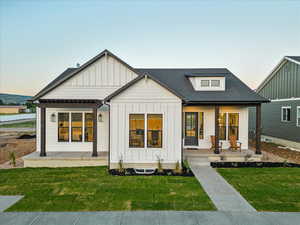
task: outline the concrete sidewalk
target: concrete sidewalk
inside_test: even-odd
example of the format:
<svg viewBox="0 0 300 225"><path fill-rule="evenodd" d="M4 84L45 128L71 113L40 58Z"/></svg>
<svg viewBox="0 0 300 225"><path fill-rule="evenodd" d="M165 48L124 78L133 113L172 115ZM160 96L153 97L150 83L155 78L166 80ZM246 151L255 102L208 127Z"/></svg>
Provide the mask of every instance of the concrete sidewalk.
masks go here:
<svg viewBox="0 0 300 225"><path fill-rule="evenodd" d="M269 213L265 212L261 213L255 212L232 212L210 211L137 211L127 212L122 212L71 212L65 213L61 212L43 213L34 212L30 213L0 213L0 225L97 225L167 225L235 225L284 225L299 224L300 218L300 213Z"/></svg>
<svg viewBox="0 0 300 225"><path fill-rule="evenodd" d="M198 180L218 210L223 211L229 211L233 212L237 211L250 212L255 212L256 210L241 196L239 192L232 187L229 183L210 166L202 166L195 163L190 163L191 168L195 176Z"/></svg>

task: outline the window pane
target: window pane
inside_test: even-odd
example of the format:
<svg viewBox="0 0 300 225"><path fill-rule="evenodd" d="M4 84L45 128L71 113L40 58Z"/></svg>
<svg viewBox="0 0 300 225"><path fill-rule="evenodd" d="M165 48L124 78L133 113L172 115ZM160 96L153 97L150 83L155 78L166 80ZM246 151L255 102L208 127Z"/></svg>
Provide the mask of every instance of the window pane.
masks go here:
<svg viewBox="0 0 300 225"><path fill-rule="evenodd" d="M220 80L211 80L211 86L214 87L220 87Z"/></svg>
<svg viewBox="0 0 300 225"><path fill-rule="evenodd" d="M226 113L220 113L219 116L219 139L222 140L226 140Z"/></svg>
<svg viewBox="0 0 300 225"><path fill-rule="evenodd" d="M143 148L144 146L144 133L145 127L144 114L130 114L129 117L129 147Z"/></svg>
<svg viewBox="0 0 300 225"><path fill-rule="evenodd" d="M92 142L93 140L93 114L91 113L85 113L85 142Z"/></svg>
<svg viewBox="0 0 300 225"><path fill-rule="evenodd" d="M209 80L201 80L201 87L209 87Z"/></svg>
<svg viewBox="0 0 300 225"><path fill-rule="evenodd" d="M58 113L58 141L61 142L68 142L69 140L69 113Z"/></svg>
<svg viewBox="0 0 300 225"><path fill-rule="evenodd" d="M204 123L203 119L204 121L203 115L204 117L204 113L203 112L199 112L199 139L203 139L204 137Z"/></svg>
<svg viewBox="0 0 300 225"><path fill-rule="evenodd" d="M286 112L287 116L286 120L289 121L291 120L291 109L289 108L285 109L287 110L287 114Z"/></svg>
<svg viewBox="0 0 300 225"><path fill-rule="evenodd" d="M58 130L58 141L61 142L68 142L69 140L69 128L67 127L68 128L63 128L59 127Z"/></svg>
<svg viewBox="0 0 300 225"><path fill-rule="evenodd" d="M71 132L72 136L71 140L75 142L79 142L82 141L82 113L71 113L71 124L72 128Z"/></svg>
<svg viewBox="0 0 300 225"><path fill-rule="evenodd" d="M285 121L286 121L286 109L284 107L282 110L282 120Z"/></svg>
<svg viewBox="0 0 300 225"><path fill-rule="evenodd" d="M229 122L228 127L229 125L228 129L229 137L234 136L235 136L237 141L239 138L239 114L237 113L229 113Z"/></svg>
<svg viewBox="0 0 300 225"><path fill-rule="evenodd" d="M162 114L148 114L147 117L147 147L154 148L162 148L162 126L163 128Z"/></svg>

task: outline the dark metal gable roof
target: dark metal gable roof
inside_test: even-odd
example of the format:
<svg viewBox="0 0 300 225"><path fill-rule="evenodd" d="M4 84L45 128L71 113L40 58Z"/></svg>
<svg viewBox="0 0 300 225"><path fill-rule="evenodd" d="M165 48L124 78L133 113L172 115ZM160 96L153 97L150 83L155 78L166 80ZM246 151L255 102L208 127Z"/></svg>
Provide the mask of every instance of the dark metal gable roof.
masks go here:
<svg viewBox="0 0 300 225"><path fill-rule="evenodd" d="M190 69L146 69L140 68L136 69L143 73L147 73L161 82L177 93L181 96L183 96L186 102L243 102L247 103L264 102L268 102L268 100L264 98L252 90L245 84L228 70L226 68ZM206 74L209 76L217 76L221 73L225 78L225 91L195 91L189 79L184 74L198 74L196 73Z"/></svg>
<svg viewBox="0 0 300 225"><path fill-rule="evenodd" d="M296 61L300 63L300 56L286 56L286 57Z"/></svg>

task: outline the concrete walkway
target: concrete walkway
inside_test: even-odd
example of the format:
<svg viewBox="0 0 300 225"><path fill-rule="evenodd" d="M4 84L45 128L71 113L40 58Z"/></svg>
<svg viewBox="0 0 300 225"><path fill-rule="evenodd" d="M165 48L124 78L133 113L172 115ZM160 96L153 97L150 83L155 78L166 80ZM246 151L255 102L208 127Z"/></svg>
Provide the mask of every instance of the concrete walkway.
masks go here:
<svg viewBox="0 0 300 225"><path fill-rule="evenodd" d="M24 197L22 196L0 196L0 212L2 212L14 204L22 198Z"/></svg>
<svg viewBox="0 0 300 225"><path fill-rule="evenodd" d="M241 196L239 192L232 187L229 183L210 166L201 166L191 162L190 165L193 172L205 191L213 202L217 209L221 211L226 211L235 212L239 211L248 212L255 212L256 210Z"/></svg>
<svg viewBox="0 0 300 225"><path fill-rule="evenodd" d="M299 224L300 218L300 213L282 213L232 212L210 211L191 211L187 212L175 211L137 211L127 212L71 212L65 213L61 212L43 213L36 212L28 213L0 213L0 225L201 225L280 225L284 225Z"/></svg>

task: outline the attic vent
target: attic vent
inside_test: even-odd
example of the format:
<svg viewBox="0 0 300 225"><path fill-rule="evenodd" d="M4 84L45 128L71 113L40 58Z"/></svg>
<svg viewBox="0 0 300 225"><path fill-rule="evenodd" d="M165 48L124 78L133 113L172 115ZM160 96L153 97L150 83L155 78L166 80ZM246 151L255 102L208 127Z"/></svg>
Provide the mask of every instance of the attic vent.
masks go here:
<svg viewBox="0 0 300 225"><path fill-rule="evenodd" d="M79 62L78 64L77 62L76 67L79 68L80 66Z"/></svg>

